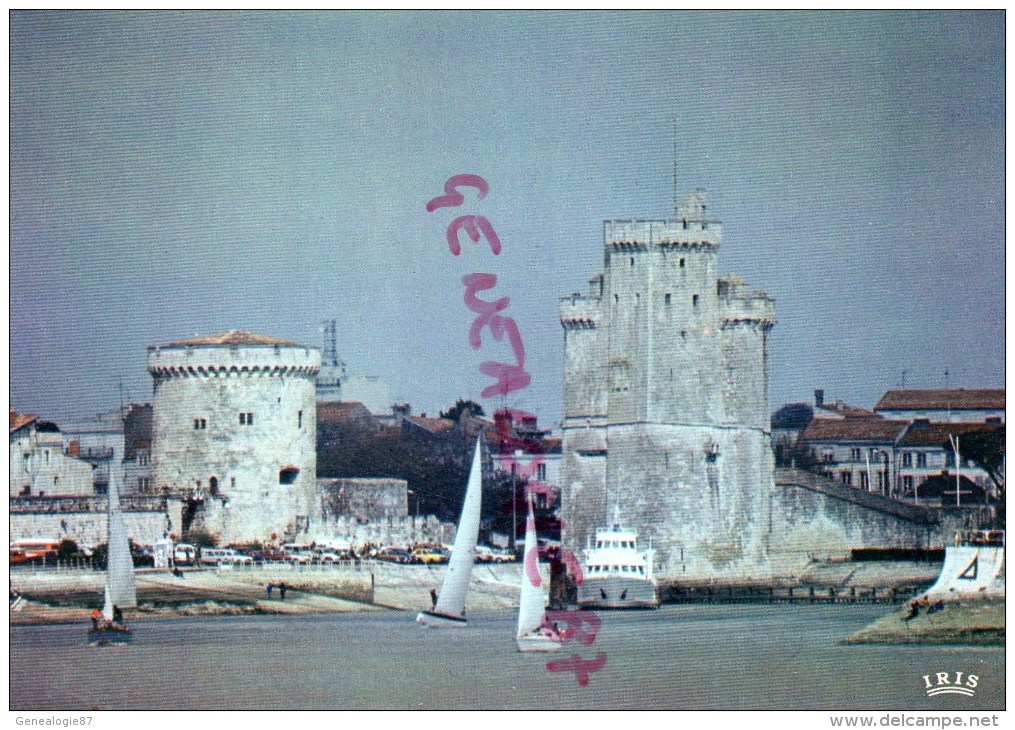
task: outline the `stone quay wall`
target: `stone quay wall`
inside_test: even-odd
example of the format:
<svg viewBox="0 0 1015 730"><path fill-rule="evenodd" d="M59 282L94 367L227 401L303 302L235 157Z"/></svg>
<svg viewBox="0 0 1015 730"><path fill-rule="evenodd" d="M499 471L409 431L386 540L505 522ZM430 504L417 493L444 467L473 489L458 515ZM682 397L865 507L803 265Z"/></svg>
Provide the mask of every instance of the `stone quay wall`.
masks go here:
<svg viewBox="0 0 1015 730"><path fill-rule="evenodd" d="M36 538L57 539L70 539L82 546L93 546L107 542L108 509L106 497L64 497L60 498L11 498L9 515L11 540ZM129 538L138 543L152 545L170 530L166 497L121 497L121 504Z"/></svg>

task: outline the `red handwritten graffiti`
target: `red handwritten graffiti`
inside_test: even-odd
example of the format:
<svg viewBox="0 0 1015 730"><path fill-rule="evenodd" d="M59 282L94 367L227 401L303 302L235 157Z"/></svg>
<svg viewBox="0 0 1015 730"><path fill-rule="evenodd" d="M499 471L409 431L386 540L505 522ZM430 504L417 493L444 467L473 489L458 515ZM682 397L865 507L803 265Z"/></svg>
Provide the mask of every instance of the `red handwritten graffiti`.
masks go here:
<svg viewBox="0 0 1015 730"><path fill-rule="evenodd" d="M468 330L470 347L479 350L482 346L482 331L485 327L496 342L502 342L506 334L515 363L489 361L481 362L479 371L496 381L482 390L481 397L505 396L509 393L526 388L531 383L531 375L525 371L525 350L520 331L514 319L503 315L510 303L510 298L502 297L493 301L484 301L477 296L479 292L491 290L497 285L497 275L486 273L472 273L461 278L465 288L464 301L469 310L478 314ZM485 237L494 256L501 252L501 242L491 223L485 216L468 214L457 217L448 226L445 236L450 251L455 257L461 254L460 233L463 229L474 244ZM543 618L549 622L558 621L567 624L560 634L563 643L571 641L591 646L602 623L597 614L574 611L549 611ZM430 200L425 207L428 213L442 208L462 206L466 198L458 189L470 187L476 190L476 201L484 199L489 190L489 184L480 176L473 174L456 174L444 183L444 194ZM606 664L606 654L600 651L594 660L586 660L574 653L570 658L547 663L546 668L552 672L574 672L580 686L587 686L591 673L601 670ZM550 487L532 478L544 459L537 452L527 465L511 458L506 461L514 473L526 480L526 496L532 493L543 495L547 505L553 504L554 494ZM530 445L510 435L507 426L517 418L536 417L532 414L514 409L502 409L508 416L496 422L503 453L504 448L529 450ZM538 566L538 550L532 549L524 555L524 572L531 584L538 587L542 584ZM572 552L564 548L559 551L557 566L562 563L573 574L576 584L581 585L583 576L579 562Z"/></svg>
<svg viewBox="0 0 1015 730"><path fill-rule="evenodd" d="M565 622L568 627L559 631L564 643L573 640L586 645L591 645L595 640L601 625L601 620L598 615L592 612L572 611L547 611L546 615L548 622ZM588 626L588 631L583 627Z"/></svg>
<svg viewBox="0 0 1015 730"><path fill-rule="evenodd" d="M464 201L464 196L457 192L457 187L473 187L478 189L477 199L481 200L485 197L489 189L488 183L480 176L473 174L457 174L448 179L444 186L445 195L434 198L427 203L426 208L427 212L432 212L443 207L456 207L462 205Z"/></svg>
<svg viewBox="0 0 1015 730"><path fill-rule="evenodd" d="M474 243L479 243L481 233L487 237L491 250L495 255L499 255L501 248L500 240L489 221L483 216L467 215L456 218L449 226L446 233L446 238L452 254L456 256L460 255L461 249L458 238L458 231L463 228Z"/></svg>
<svg viewBox="0 0 1015 730"><path fill-rule="evenodd" d="M574 672L580 686L587 686L589 681L589 674L600 670L606 665L606 656L605 652L599 652L595 659L589 660L582 659L578 654L572 654L570 658L548 662L545 667L551 672Z"/></svg>

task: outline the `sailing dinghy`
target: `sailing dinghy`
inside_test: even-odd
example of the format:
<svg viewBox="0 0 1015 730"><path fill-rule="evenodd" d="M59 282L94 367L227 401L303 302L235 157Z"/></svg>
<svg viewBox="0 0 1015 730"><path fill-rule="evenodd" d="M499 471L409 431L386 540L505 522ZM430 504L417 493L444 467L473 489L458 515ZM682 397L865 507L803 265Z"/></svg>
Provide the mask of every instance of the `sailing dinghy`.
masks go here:
<svg viewBox="0 0 1015 730"><path fill-rule="evenodd" d="M519 652L546 652L559 650L562 645L562 638L546 619L546 593L543 588L546 581L540 570L536 531L531 494L527 494L528 512L525 537L516 641Z"/></svg>
<svg viewBox="0 0 1015 730"><path fill-rule="evenodd" d="M480 521L482 477L481 441L477 439L464 502L453 549L443 583L435 605L431 610L421 611L417 616L417 622L429 627L462 627L466 626L465 605L474 559Z"/></svg>
<svg viewBox="0 0 1015 730"><path fill-rule="evenodd" d="M105 600L101 619L93 619L93 627L89 632L89 642L94 645L129 643L133 637L131 631L123 622L119 609L137 606L133 560L130 553L127 531L120 506L118 490L115 480L111 475L109 485L107 535L107 577L105 591Z"/></svg>

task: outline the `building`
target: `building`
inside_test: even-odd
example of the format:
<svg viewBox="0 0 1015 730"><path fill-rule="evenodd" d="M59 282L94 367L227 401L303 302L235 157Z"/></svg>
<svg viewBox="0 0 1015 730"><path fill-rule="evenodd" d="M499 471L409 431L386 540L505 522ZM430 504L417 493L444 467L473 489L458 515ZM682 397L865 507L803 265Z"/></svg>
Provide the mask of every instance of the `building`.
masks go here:
<svg viewBox="0 0 1015 730"><path fill-rule="evenodd" d="M63 436L59 428L52 422L39 420L36 414L18 414L12 406L10 410L10 497L92 496L96 493L93 478L93 465L64 448Z"/></svg>
<svg viewBox="0 0 1015 730"><path fill-rule="evenodd" d="M816 471L847 486L888 496L897 496L894 477L897 467L897 445L908 424L904 422L879 418L852 417L844 418L821 418L815 417L799 437L799 443L810 452Z"/></svg>
<svg viewBox="0 0 1015 730"><path fill-rule="evenodd" d="M874 411L885 418L904 420L926 419L933 422L972 423L1003 423L1005 419L1005 389L966 389L960 388L935 390L888 390L874 407Z"/></svg>
<svg viewBox="0 0 1015 730"><path fill-rule="evenodd" d="M814 470L844 485L898 499L916 502L930 507L949 503L960 508L964 499L967 507L981 505L994 490L990 477L983 469L962 455L961 444L964 435L1001 426L981 423L933 423L924 418L909 422L877 418L849 417L844 419L815 418L799 437L799 446L810 453ZM953 439L958 441L960 466L956 475ZM955 498L956 476L960 477L961 494ZM951 479L946 484L937 484L943 476Z"/></svg>
<svg viewBox="0 0 1015 730"><path fill-rule="evenodd" d="M235 331L148 347L148 369L153 379L152 480L156 488L185 494L182 530L201 528L220 536L223 542L265 540L274 535L306 533L320 505L316 490L316 408L313 385L321 362L319 349L248 332Z"/></svg>
<svg viewBox="0 0 1015 730"><path fill-rule="evenodd" d="M934 422L925 419L916 419L908 425L898 442L897 477L898 494L902 498L923 504L938 505L945 503L961 505L963 501L969 506L983 503L983 498L994 493L994 487L988 474L981 468L962 455L963 437L970 433L1001 427L993 424L975 423ZM959 466L956 470L956 456L953 444L958 446ZM955 495L956 476L960 485L960 495Z"/></svg>
<svg viewBox="0 0 1015 730"><path fill-rule="evenodd" d="M124 449L122 494L136 494L145 495L154 493L151 462L151 444L153 421L153 407L149 404L131 404L123 418Z"/></svg>
<svg viewBox="0 0 1015 730"><path fill-rule="evenodd" d="M76 457L89 462L93 467L93 485L95 494L106 494L110 480L114 478L121 491L125 485L123 469L124 445L124 434L123 413L118 409L112 410L62 423L60 427L62 434L64 450ZM133 486L128 484L128 490Z"/></svg>
<svg viewBox="0 0 1015 730"><path fill-rule="evenodd" d="M738 276L717 274L722 223L707 214L705 196L699 191L684 197L674 220L609 220L604 222L604 271L590 280L590 292L561 298L560 319L565 334L564 403L561 476L565 542L573 551L582 547L618 508L626 525L637 529L644 544L652 543L660 573L686 576L768 574L767 543L774 481L768 405L769 331L774 323L774 300L762 292L751 292Z"/></svg>

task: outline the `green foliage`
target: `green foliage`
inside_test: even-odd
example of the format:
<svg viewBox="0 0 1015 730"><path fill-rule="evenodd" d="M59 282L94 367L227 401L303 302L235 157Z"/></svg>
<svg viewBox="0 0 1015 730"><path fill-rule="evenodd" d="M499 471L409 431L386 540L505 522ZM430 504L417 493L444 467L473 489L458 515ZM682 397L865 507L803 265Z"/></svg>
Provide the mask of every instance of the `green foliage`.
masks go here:
<svg viewBox="0 0 1015 730"><path fill-rule="evenodd" d="M466 400L458 399L453 406L446 411L439 412L440 417L451 420L458 421L463 412L469 412L471 415L480 417L485 415L484 411L481 405L471 400Z"/></svg>
<svg viewBox="0 0 1015 730"><path fill-rule="evenodd" d="M79 547L75 541L67 538L60 541L58 548L58 554L57 556L59 560L70 560L81 557Z"/></svg>
<svg viewBox="0 0 1015 730"><path fill-rule="evenodd" d="M1004 492L1005 432L1004 425L998 427L968 432L959 437L959 451L962 458L971 460L988 474L997 488L999 494ZM945 449L951 451L951 442L941 445Z"/></svg>
<svg viewBox="0 0 1015 730"><path fill-rule="evenodd" d="M218 537L204 529L192 529L184 532L179 542L191 544L197 547L216 547L218 543Z"/></svg>

